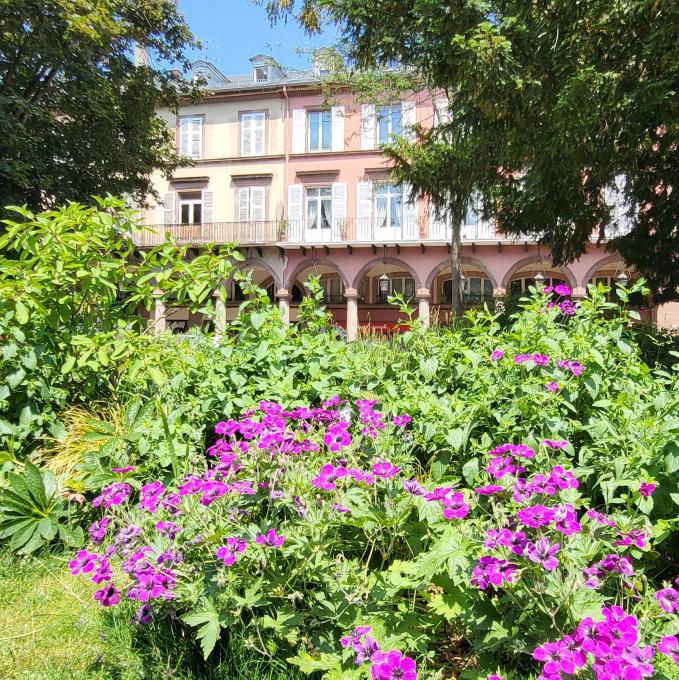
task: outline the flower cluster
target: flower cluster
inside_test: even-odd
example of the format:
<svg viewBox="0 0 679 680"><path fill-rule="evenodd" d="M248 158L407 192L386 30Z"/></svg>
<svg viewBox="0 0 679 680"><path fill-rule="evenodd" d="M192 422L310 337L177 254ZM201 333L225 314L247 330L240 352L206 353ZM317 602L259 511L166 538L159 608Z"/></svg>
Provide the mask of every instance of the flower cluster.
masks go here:
<svg viewBox="0 0 679 680"><path fill-rule="evenodd" d="M652 663L654 652L653 646L643 644L639 638L638 623L636 617L627 614L621 607L615 605L602 608L603 620L595 620L589 617L582 620L573 632L554 642L548 642L536 648L532 656L543 665L541 679L546 680L557 680L566 675L572 675L580 669L591 668L597 680L628 680L650 677L654 674L654 667ZM676 638L664 637L658 645L658 651L672 655L676 649Z"/></svg>
<svg viewBox="0 0 679 680"><path fill-rule="evenodd" d="M545 367L549 366L551 360L549 356L536 352L531 354L527 353L519 353L514 355L512 360L515 365L529 364L532 366L540 366ZM582 375L585 369L584 365L578 361L567 359L560 359L552 362L558 367L570 372L573 376L578 377ZM557 380L549 380L545 385L545 389L549 392L557 392L562 388ZM490 360L494 362L499 361L505 357L505 351L500 349L494 349L490 355ZM574 312L575 308L569 300L561 304L569 305L566 309ZM569 311L564 311L564 313L569 313Z"/></svg>
<svg viewBox="0 0 679 680"><path fill-rule="evenodd" d="M398 650L383 651L375 638L369 635L373 628L366 626L358 626L352 634L341 638L340 643L343 648L351 648L355 654L355 664L360 665L368 661L370 665L370 672L372 680L417 680L417 673L416 662L411 657L405 656Z"/></svg>

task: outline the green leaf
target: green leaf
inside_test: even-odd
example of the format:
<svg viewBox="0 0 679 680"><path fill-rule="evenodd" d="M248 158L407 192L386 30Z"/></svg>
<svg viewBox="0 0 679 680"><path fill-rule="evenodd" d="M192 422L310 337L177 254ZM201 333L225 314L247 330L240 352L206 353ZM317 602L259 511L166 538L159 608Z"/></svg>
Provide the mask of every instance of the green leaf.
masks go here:
<svg viewBox="0 0 679 680"><path fill-rule="evenodd" d="M27 308L24 303L19 300L15 301L15 313L17 322L21 325L25 325L29 319L29 313Z"/></svg>
<svg viewBox="0 0 679 680"><path fill-rule="evenodd" d="M68 356L61 368L61 374L65 375L70 372L73 368L76 362L76 357L72 356Z"/></svg>

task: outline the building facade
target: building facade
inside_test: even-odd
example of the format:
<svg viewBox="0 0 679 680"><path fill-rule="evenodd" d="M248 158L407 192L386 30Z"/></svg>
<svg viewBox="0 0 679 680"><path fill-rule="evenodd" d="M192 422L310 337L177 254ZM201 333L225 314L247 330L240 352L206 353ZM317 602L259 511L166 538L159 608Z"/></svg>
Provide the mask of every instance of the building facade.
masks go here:
<svg viewBox="0 0 679 680"><path fill-rule="evenodd" d="M142 211L142 222L154 229L135 236L141 248L161 242L167 232L179 242L197 247L209 243L237 243L247 259L240 265L254 271L253 278L281 307L286 318L294 320L308 274L319 274L334 321L353 339L363 326L386 330L398 327L398 311L386 301L391 293L402 293L426 321L433 316L445 320L451 309L450 224L438 218L425 200L410 201L410 188L390 182L388 163L379 148L394 135L409 135L414 124L430 127L447 115L447 102L420 93L388 104L360 103L346 90L326 97L320 85L321 70L287 72L267 55L255 55L246 75L226 76L205 60L194 63L194 76L206 80L209 94L199 103L184 106L179 113L159 112L175 131L179 151L192 159L192 164L177 170L170 182L158 173L153 182L163 201ZM619 276L633 277L620 258L594 242L581 258L567 267L553 265L548 251L529 239L510 238L498 231L492 220L484 220L471 209L462 226L463 304L471 305L525 290L539 275L547 282L566 282L578 297L585 294L587 284L600 281L610 284ZM156 315L158 326L182 330L202 320L174 308L166 317L161 309ZM230 302L219 314L221 322L234 318L242 294L235 281L225 281ZM668 325L679 323L673 305L659 309L641 309L644 318Z"/></svg>

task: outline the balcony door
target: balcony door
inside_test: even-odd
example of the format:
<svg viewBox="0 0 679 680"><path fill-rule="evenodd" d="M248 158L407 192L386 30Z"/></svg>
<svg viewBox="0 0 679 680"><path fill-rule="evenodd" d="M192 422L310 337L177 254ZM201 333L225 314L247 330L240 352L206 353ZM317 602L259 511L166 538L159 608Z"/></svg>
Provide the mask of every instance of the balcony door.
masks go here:
<svg viewBox="0 0 679 680"><path fill-rule="evenodd" d="M329 186L307 187L305 191L305 219L306 241L324 241L331 240L332 218L332 188L329 184Z"/></svg>

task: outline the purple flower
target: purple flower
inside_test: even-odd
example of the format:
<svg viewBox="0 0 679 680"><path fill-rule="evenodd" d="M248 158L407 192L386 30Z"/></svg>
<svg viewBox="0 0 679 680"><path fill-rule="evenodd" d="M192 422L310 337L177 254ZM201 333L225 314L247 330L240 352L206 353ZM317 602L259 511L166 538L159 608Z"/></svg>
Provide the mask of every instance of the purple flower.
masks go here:
<svg viewBox="0 0 679 680"><path fill-rule="evenodd" d="M86 550L82 550L77 553L75 558L68 563L69 571L70 569L72 575L85 574L93 571L97 565L99 560L99 556Z"/></svg>
<svg viewBox="0 0 679 680"><path fill-rule="evenodd" d="M532 359L531 355L527 354L519 354L515 355L513 360L515 364L519 365L520 364L530 361Z"/></svg>
<svg viewBox="0 0 679 680"><path fill-rule="evenodd" d="M670 613L675 611L679 611L679 592L673 588L665 588L657 592L655 596L660 606L665 612Z"/></svg>
<svg viewBox="0 0 679 680"><path fill-rule="evenodd" d="M566 536L569 536L575 533L579 533L582 529L577 517L577 514L574 508L570 503L554 508L554 525L555 529Z"/></svg>
<svg viewBox="0 0 679 680"><path fill-rule="evenodd" d="M452 519L454 518L461 519L467 516L470 510L469 506L465 503L464 494L461 492L456 492L452 496L444 498L442 502L443 506L443 516L447 519Z"/></svg>
<svg viewBox="0 0 679 680"><path fill-rule="evenodd" d="M414 478L412 479L403 481L403 488L405 492L411 495L420 496L424 495L426 493L426 489Z"/></svg>
<svg viewBox="0 0 679 680"><path fill-rule="evenodd" d="M556 642L548 642L534 650L533 657L537 660L543 662L543 674L546 676L558 676L562 673L571 674L575 671L575 665L572 653L561 640Z"/></svg>
<svg viewBox="0 0 679 680"><path fill-rule="evenodd" d="M616 522L609 518L604 514L600 512L593 509L591 509L586 512L586 516L591 519L598 524L604 526L615 527L617 526Z"/></svg>
<svg viewBox="0 0 679 680"><path fill-rule="evenodd" d="M338 503L333 503L331 506L332 510L339 513L349 513L351 509Z"/></svg>
<svg viewBox="0 0 679 680"><path fill-rule="evenodd" d="M642 496L646 497L650 497L656 489L656 485L651 483L643 482L640 486L639 492Z"/></svg>
<svg viewBox="0 0 679 680"><path fill-rule="evenodd" d="M497 540L498 545L510 548L513 553L517 555L521 555L523 554L528 543L528 541L525 533L520 531L514 532L508 529L502 529L499 534Z"/></svg>
<svg viewBox="0 0 679 680"><path fill-rule="evenodd" d="M560 548L560 544L550 544L549 540L545 538L541 538L537 542L528 544L527 549L527 555L530 560L537 564L541 564L546 571L553 571L559 566L559 560L555 556Z"/></svg>
<svg viewBox="0 0 679 680"><path fill-rule="evenodd" d="M351 445L352 439L348 431L349 423L341 420L340 422L334 423L329 427L323 439L324 444L333 452L337 452L341 448Z"/></svg>
<svg viewBox="0 0 679 680"><path fill-rule="evenodd" d="M400 651L392 650L381 655L378 660L373 661L371 667L371 676L372 680L417 680L416 662L411 657L404 657Z"/></svg>
<svg viewBox="0 0 679 680"><path fill-rule="evenodd" d="M363 637L372 631L372 627L366 626L357 626L351 635L342 637L340 640L341 647L345 648L349 646L353 646L354 642L358 642Z"/></svg>
<svg viewBox="0 0 679 680"><path fill-rule="evenodd" d="M352 642L352 647L356 655L355 664L359 665L368 660L372 661L374 659L381 653L376 639L370 636L366 636L363 640L359 639Z"/></svg>
<svg viewBox="0 0 679 680"><path fill-rule="evenodd" d="M578 489L579 483L571 471L566 471L562 466L554 466L551 471L549 477L550 482L554 483L559 488L563 490L570 488Z"/></svg>
<svg viewBox="0 0 679 680"><path fill-rule="evenodd" d="M120 592L113 584L109 584L101 589L96 591L93 596L95 600L99 601L102 606L106 607L110 607L118 604L120 600Z"/></svg>
<svg viewBox="0 0 679 680"><path fill-rule="evenodd" d="M577 310L577 305L569 300L564 300L558 304L559 309L561 313L568 316L574 316Z"/></svg>
<svg viewBox="0 0 679 680"><path fill-rule="evenodd" d="M399 467L393 465L388 461L379 461L373 464L372 470L373 474L383 479L387 479L392 477L399 473Z"/></svg>
<svg viewBox="0 0 679 680"><path fill-rule="evenodd" d="M104 488L99 496L95 497L92 501L92 506L97 508L100 504L106 509L112 506L122 504L129 498L130 492L130 488L129 484L122 482L116 482Z"/></svg>
<svg viewBox="0 0 679 680"><path fill-rule="evenodd" d="M102 558L99 563L99 565L93 574L91 580L95 583L99 584L103 582L107 582L111 580L112 576L112 571L111 566L108 560Z"/></svg>
<svg viewBox="0 0 679 680"><path fill-rule="evenodd" d="M568 446L569 442L565 440L556 440L546 439L542 441L546 447L554 449L562 449L567 446Z"/></svg>
<svg viewBox="0 0 679 680"><path fill-rule="evenodd" d="M246 540L235 537L228 537L226 540L226 545L219 547L216 551L216 558L222 560L225 566L230 566L235 563L237 554L244 552L246 549L248 544Z"/></svg>
<svg viewBox="0 0 679 680"><path fill-rule="evenodd" d="M671 655L675 663L679 664L679 641L676 636L663 636L657 646L658 651L663 654Z"/></svg>
<svg viewBox="0 0 679 680"><path fill-rule="evenodd" d="M546 391L551 392L551 393L559 391L560 387L557 381L551 381L545 384Z"/></svg>
<svg viewBox="0 0 679 680"><path fill-rule="evenodd" d="M138 625L147 625L151 623L153 610L152 609L152 605L146 603L139 606L134 618L134 623Z"/></svg>
<svg viewBox="0 0 679 680"><path fill-rule="evenodd" d="M573 375L577 377L581 375L586 368L578 361L566 360L561 360L557 361L557 365L565 370L570 371Z"/></svg>
<svg viewBox="0 0 679 680"><path fill-rule="evenodd" d="M322 401L323 408L330 408L334 406L338 406L342 402L338 394L333 396L326 400Z"/></svg>
<svg viewBox="0 0 679 680"><path fill-rule="evenodd" d="M563 284L558 284L554 287L554 291L557 295L564 296L570 296L572 291L571 290L567 285Z"/></svg>
<svg viewBox="0 0 679 680"><path fill-rule="evenodd" d="M393 417L393 425L403 427L407 425L411 422L411 417L405 413L401 415L397 415Z"/></svg>
<svg viewBox="0 0 679 680"><path fill-rule="evenodd" d="M533 353L532 358L533 362L537 365L543 366L548 365L549 361L549 357L547 355L543 355L538 353Z"/></svg>
<svg viewBox="0 0 679 680"><path fill-rule="evenodd" d="M517 466L513 464L513 459L509 456L495 456L486 467L487 474L499 479L507 475L512 475L517 472Z"/></svg>
<svg viewBox="0 0 679 680"><path fill-rule="evenodd" d="M481 487L476 487L475 490L476 493L482 495L492 495L504 491L505 489L504 487L499 485L488 484Z"/></svg>
<svg viewBox="0 0 679 680"><path fill-rule="evenodd" d="M120 474L124 474L128 472L134 471L136 468L136 466L127 465L129 466L121 467L116 467L112 468L112 472Z"/></svg>
<svg viewBox="0 0 679 680"><path fill-rule="evenodd" d="M162 521L155 524L155 529L160 533L167 536L170 540L174 540L178 533L182 531L182 527L173 522L169 521Z"/></svg>
<svg viewBox="0 0 679 680"><path fill-rule="evenodd" d="M285 540L285 535L277 535L275 529L271 528L265 534L261 534L256 537L255 541L261 545L268 547L273 547L280 548L283 544Z"/></svg>
<svg viewBox="0 0 679 680"><path fill-rule="evenodd" d="M628 546L633 545L638 548L643 549L646 545L647 536L645 530L633 530L626 532L620 532L619 538L614 541L612 545L619 546Z"/></svg>
<svg viewBox="0 0 679 680"><path fill-rule="evenodd" d="M512 583L516 575L517 566L507 560L500 559L490 556L482 556L473 571L472 577L470 580L471 585L476 585L479 589L484 590L491 586L500 586L503 582Z"/></svg>
<svg viewBox="0 0 679 680"><path fill-rule="evenodd" d="M97 544L101 544L106 536L107 528L110 522L109 517L105 517L100 520L93 522L88 529L89 536L93 543Z"/></svg>
<svg viewBox="0 0 679 680"><path fill-rule="evenodd" d="M497 361L501 359L505 356L505 352L502 350L496 349L491 353L490 357L491 361Z"/></svg>
<svg viewBox="0 0 679 680"><path fill-rule="evenodd" d="M544 505L538 504L539 505L530 506L522 509L517 512L516 516L520 523L528 527L537 528L551 523L554 518L554 510Z"/></svg>

